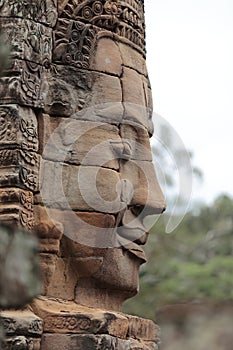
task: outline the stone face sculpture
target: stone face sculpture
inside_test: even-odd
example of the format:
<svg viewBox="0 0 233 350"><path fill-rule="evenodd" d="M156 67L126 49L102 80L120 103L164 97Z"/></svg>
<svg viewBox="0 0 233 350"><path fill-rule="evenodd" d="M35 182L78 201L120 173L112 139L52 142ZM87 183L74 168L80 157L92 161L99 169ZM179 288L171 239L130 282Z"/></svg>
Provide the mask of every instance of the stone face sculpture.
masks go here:
<svg viewBox="0 0 233 350"><path fill-rule="evenodd" d="M148 215L161 213L166 205L154 172L149 141L149 137L153 132L151 91L145 63L145 40L144 7L142 0L87 0L38 0L30 1L12 0L0 2L0 28L5 40L11 47L11 62L0 77L0 153L1 157L0 180L0 201L4 209L0 214L0 220L22 226L37 233L40 241L41 270L44 288L43 297L32 304L34 312L45 320L45 331L58 330L69 333L61 310L66 308L67 315L72 311L77 319L78 306L100 308L119 312L123 302L138 291L138 271L145 258L141 245L146 243L147 235L143 222ZM43 350L49 347L44 339ZM90 333L101 332L96 330L92 327ZM152 341L151 336L143 340ZM64 321L64 326L56 327ZM73 345L66 345L69 350ZM50 321L46 322L47 315Z"/></svg>

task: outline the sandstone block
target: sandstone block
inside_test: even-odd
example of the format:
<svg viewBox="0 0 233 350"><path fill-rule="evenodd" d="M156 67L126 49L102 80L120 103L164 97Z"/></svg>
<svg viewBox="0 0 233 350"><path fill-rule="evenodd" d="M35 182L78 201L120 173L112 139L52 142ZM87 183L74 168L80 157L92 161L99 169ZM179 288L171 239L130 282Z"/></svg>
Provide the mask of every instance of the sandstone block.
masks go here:
<svg viewBox="0 0 233 350"><path fill-rule="evenodd" d="M1 162L0 171L0 187L19 187L23 189L34 191L38 191L39 179L38 177L39 173L39 165L40 159L37 153L33 152L25 152L22 150L0 150L0 164Z"/></svg>
<svg viewBox="0 0 233 350"><path fill-rule="evenodd" d="M152 161L152 157L150 144L149 139L148 130L141 126L133 125L128 125L125 123L120 126L120 134L123 142L127 148L124 153L125 158L123 157L121 158L126 159L132 159L146 161ZM128 153L128 158L127 156Z"/></svg>
<svg viewBox="0 0 233 350"><path fill-rule="evenodd" d="M122 81L123 91L123 102L128 103L130 103L142 106L146 106L144 94L143 83L143 76L135 71L135 70L125 67L123 69ZM132 90L132 86L134 87Z"/></svg>
<svg viewBox="0 0 233 350"><path fill-rule="evenodd" d="M53 279L54 274L56 267L57 255L55 254L47 253L40 253L39 257L40 263L40 273L42 284L43 289L42 293L47 295L47 291L52 279Z"/></svg>
<svg viewBox="0 0 233 350"><path fill-rule="evenodd" d="M110 76L106 74L97 73L93 73L93 85L92 90L93 90L91 102L92 105L102 105L106 103L117 103L122 102L122 91L121 86L120 79L117 77Z"/></svg>
<svg viewBox="0 0 233 350"><path fill-rule="evenodd" d="M64 334L68 333L73 334L94 334L99 335L104 334L125 339L127 334L128 326L128 319L123 314L97 309L85 307L72 302L56 299L58 300L47 299L42 297L33 301L32 307L35 313L44 320L44 332L52 333L56 336L59 334Z"/></svg>
<svg viewBox="0 0 233 350"><path fill-rule="evenodd" d="M0 105L0 149L6 149L19 148L25 151L38 151L38 143L37 124L37 120L35 115L32 109L23 107L18 105Z"/></svg>
<svg viewBox="0 0 233 350"><path fill-rule="evenodd" d="M74 335L66 334L68 335L55 334L51 334L45 333L42 338L42 348L46 350L77 350L75 349L84 350L121 350L157 350L158 348L155 343L146 343L141 341L137 341L133 339L126 340L122 340L118 338L106 335Z"/></svg>
<svg viewBox="0 0 233 350"><path fill-rule="evenodd" d="M129 102L125 102L123 103L124 109L124 116L122 122L122 124L130 125L138 127L142 127L147 129L150 136L152 136L154 131L154 128L152 120L152 114L151 116L150 111L145 105L141 105Z"/></svg>
<svg viewBox="0 0 233 350"><path fill-rule="evenodd" d="M0 29L3 34L3 41L11 47L11 57L14 58L25 60L46 66L47 68L50 65L52 56L52 29L45 26L41 24L29 20L18 18L2 18L0 22Z"/></svg>
<svg viewBox="0 0 233 350"><path fill-rule="evenodd" d="M47 115L43 114L40 119L40 140L41 154L43 154L43 158L55 161L59 161L77 165L101 166L114 169L119 169L119 165L114 147L117 142L120 143L121 139L119 135L119 130L116 126L105 123L81 121L76 119L70 119L51 117Z"/></svg>
<svg viewBox="0 0 233 350"><path fill-rule="evenodd" d="M47 25L52 27L55 25L57 18L57 0L46 0L44 1L36 0L31 3L29 7L27 3L14 0L15 1L2 1L0 5L0 17L18 17L26 19L30 19Z"/></svg>
<svg viewBox="0 0 233 350"><path fill-rule="evenodd" d="M117 43L116 43L110 38L106 38L102 37L104 38L99 38L96 45L95 53L93 56L90 68L104 73L108 73L114 75L120 76L122 72L122 60L120 51Z"/></svg>
<svg viewBox="0 0 233 350"><path fill-rule="evenodd" d="M143 53L145 49L144 30L144 17L142 4L136 0L132 0L129 2L115 3L117 2L104 2L106 3L95 2L87 7L85 3L77 4L73 2L71 4L64 0L59 3L59 17L73 19L76 24L79 20L89 25L91 24L100 31L101 34L109 35L114 34L117 40L124 42Z"/></svg>
<svg viewBox="0 0 233 350"><path fill-rule="evenodd" d="M129 323L128 333L128 337L136 339L145 341L152 342L158 341L160 334L160 329L153 321L134 316L128 315L127 316Z"/></svg>
<svg viewBox="0 0 233 350"><path fill-rule="evenodd" d="M1 314L0 319L4 329L6 335L9 336L22 335L26 336L37 337L41 336L41 335L43 331L43 327L42 320L31 312L30 311L26 311L20 310L22 311L2 311Z"/></svg>
<svg viewBox="0 0 233 350"><path fill-rule="evenodd" d="M131 338L130 341L130 350L158 350L158 346L157 343L153 342L145 342L141 340L136 340Z"/></svg>
<svg viewBox="0 0 233 350"><path fill-rule="evenodd" d="M41 339L39 338L33 338L22 336L17 336L13 337L7 337L4 342L3 347L4 350L21 349L40 350L41 350L40 343L41 345Z"/></svg>
<svg viewBox="0 0 233 350"><path fill-rule="evenodd" d="M131 185L132 191L131 201L130 205L136 205L140 206L145 209L144 216L149 215L158 214L164 211L165 207L165 201L155 173L154 167L152 162L146 161L136 160L132 160L127 162L121 162L120 167L120 172L122 178L127 180Z"/></svg>
<svg viewBox="0 0 233 350"><path fill-rule="evenodd" d="M149 105L149 98L147 88L146 93L144 83L148 81L145 77L134 70L126 67L124 67L123 69L122 84L123 102L125 114L124 115L123 123L130 124L137 124L141 125L147 129L152 136L153 132L153 125L151 120L152 116L151 114L152 112L148 105ZM134 88L132 89L132 85Z"/></svg>
<svg viewBox="0 0 233 350"><path fill-rule="evenodd" d="M79 349L92 350L97 349L97 345L98 343L96 337L92 335L79 336L75 335L71 335L51 334L47 334L45 333L42 338L42 342L41 345L44 350L72 350Z"/></svg>
<svg viewBox="0 0 233 350"><path fill-rule="evenodd" d="M89 257L93 256L94 252L93 248L99 247L108 247L113 245L114 239L114 235L115 219L113 215L90 212L76 212L65 210L64 211L35 205L34 208L34 213L35 221L34 230L39 238L40 242L40 251L43 252L58 253L60 247L60 243L62 244L60 252L62 257L77 257L81 258L89 256Z"/></svg>
<svg viewBox="0 0 233 350"><path fill-rule="evenodd" d="M34 205L33 211L34 213L34 226L33 230L37 235L40 244L39 251L45 253L54 253L52 254L58 253L60 246L60 241L63 231L64 231L62 221L58 221L60 216L60 212L55 214L54 215L55 209L50 217L45 207Z"/></svg>
<svg viewBox="0 0 233 350"><path fill-rule="evenodd" d="M53 62L68 65L83 69L88 69L90 65L90 59L94 50L94 46L96 41L96 35L99 29L90 23L86 24L81 21L77 21L58 18L60 19L57 22L56 27L54 33L54 39Z"/></svg>
<svg viewBox="0 0 233 350"><path fill-rule="evenodd" d="M71 116L76 119L80 120L95 121L100 121L112 124L119 123L123 117L122 94L120 80L118 77L111 76L106 74L79 69L71 66L63 66L57 65L55 72L51 71L47 79L48 85L46 88L46 102L44 110L46 113L58 116Z"/></svg>
<svg viewBox="0 0 233 350"><path fill-rule="evenodd" d="M52 254L40 254L41 262L41 266L42 276L44 287L44 294L53 297L58 298L62 298L66 300L74 300L75 290L76 285L79 277L79 267L77 259L71 258L63 259ZM52 258L52 264L50 264L50 258Z"/></svg>
<svg viewBox="0 0 233 350"><path fill-rule="evenodd" d="M98 167L87 166L75 166L47 161L42 161L41 166L40 190L41 196L37 200L48 207L86 211L93 211L109 213L117 212L126 205L121 199L122 186L118 172L112 170Z"/></svg>
<svg viewBox="0 0 233 350"><path fill-rule="evenodd" d="M21 226L27 229L32 229L34 224L33 207L33 196L32 192L23 190L16 188L5 188L0 190L0 221L12 225Z"/></svg>
<svg viewBox="0 0 233 350"><path fill-rule="evenodd" d="M40 65L32 62L19 60L17 59L11 59L9 66L2 74L0 78L0 104L13 104L17 103L26 106L37 107L41 108L44 104L44 97L43 95L45 79L45 69Z"/></svg>
<svg viewBox="0 0 233 350"><path fill-rule="evenodd" d="M147 72L146 63L145 59L142 54L138 52L130 46L120 42L119 41L118 46L121 54L122 60L122 62L125 67L128 67L136 71L145 76L147 76Z"/></svg>

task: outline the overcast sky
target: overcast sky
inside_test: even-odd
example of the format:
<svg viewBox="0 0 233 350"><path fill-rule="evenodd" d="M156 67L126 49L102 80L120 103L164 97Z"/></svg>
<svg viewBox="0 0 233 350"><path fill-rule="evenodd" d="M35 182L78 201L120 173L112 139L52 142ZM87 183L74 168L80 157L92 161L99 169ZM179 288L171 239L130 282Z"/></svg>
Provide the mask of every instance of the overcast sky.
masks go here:
<svg viewBox="0 0 233 350"><path fill-rule="evenodd" d="M184 142L187 148L193 151L195 156L195 164L201 168L204 174L204 182L200 185L196 186L194 190L194 197L210 202L220 193L227 192L233 195L233 58L233 0L145 0L147 35L147 63L153 91L154 110L169 122L176 130Z"/></svg>

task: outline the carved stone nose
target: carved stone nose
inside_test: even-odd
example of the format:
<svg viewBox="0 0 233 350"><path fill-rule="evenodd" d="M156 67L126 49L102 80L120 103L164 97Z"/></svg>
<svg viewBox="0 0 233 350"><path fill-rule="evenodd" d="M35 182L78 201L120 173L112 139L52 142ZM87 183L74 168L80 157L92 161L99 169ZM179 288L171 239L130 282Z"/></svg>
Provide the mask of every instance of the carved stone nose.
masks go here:
<svg viewBox="0 0 233 350"><path fill-rule="evenodd" d="M129 204L135 211L139 211L144 212L143 216L150 215L159 214L164 211L166 206L164 197L158 182L152 162L146 161L140 161L131 161L125 162L121 164L121 175L131 183L133 190L131 201Z"/></svg>

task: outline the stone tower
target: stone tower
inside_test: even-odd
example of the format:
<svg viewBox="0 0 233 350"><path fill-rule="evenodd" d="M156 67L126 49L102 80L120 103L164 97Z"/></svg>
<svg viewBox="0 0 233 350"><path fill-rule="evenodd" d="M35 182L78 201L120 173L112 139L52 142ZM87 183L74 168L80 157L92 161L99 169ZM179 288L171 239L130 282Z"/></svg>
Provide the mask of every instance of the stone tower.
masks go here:
<svg viewBox="0 0 233 350"><path fill-rule="evenodd" d="M0 181L1 221L21 226L37 234L40 242L41 273L43 284L43 294L28 307L24 330L20 326L23 322L23 313L8 317L8 324L17 324L19 328L9 334L14 338L14 333L25 335L25 349L43 350L104 349L130 350L137 349L157 349L158 328L150 321L127 315L121 313L122 302L138 293L138 269L146 259L141 245L146 243L148 233L142 222L148 215L159 214L164 210L165 204L153 167L149 138L153 132L151 91L145 63L145 32L143 0L10 0L0 2L0 25L4 40L11 48L10 62L0 78L0 155ZM32 317L43 320L43 329L30 333Z"/></svg>

